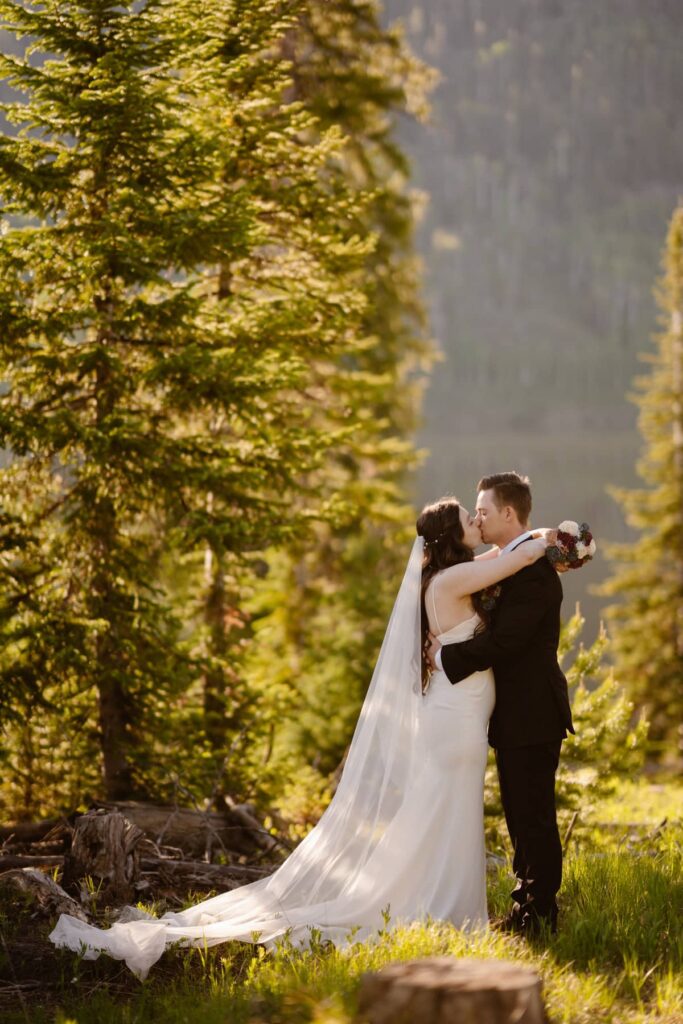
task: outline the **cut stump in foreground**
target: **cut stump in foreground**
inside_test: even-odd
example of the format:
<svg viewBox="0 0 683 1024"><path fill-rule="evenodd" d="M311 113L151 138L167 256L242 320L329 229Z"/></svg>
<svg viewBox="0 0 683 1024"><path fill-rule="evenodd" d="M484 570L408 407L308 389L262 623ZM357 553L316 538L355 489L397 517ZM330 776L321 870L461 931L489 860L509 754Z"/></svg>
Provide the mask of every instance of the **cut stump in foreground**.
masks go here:
<svg viewBox="0 0 683 1024"><path fill-rule="evenodd" d="M359 998L359 1019L370 1024L547 1024L542 997L540 977L535 970L509 961L438 957L389 965L377 973L365 975L362 980Z"/></svg>

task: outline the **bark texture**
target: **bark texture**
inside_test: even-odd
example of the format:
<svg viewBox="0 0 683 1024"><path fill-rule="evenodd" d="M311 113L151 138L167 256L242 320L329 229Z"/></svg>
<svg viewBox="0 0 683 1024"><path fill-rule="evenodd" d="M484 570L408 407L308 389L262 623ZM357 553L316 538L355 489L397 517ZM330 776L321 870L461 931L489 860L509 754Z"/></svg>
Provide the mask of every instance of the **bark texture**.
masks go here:
<svg viewBox="0 0 683 1024"><path fill-rule="evenodd" d="M368 1024L497 1024L546 1024L547 1020L542 1000L540 979L536 971L507 961L466 959L440 957L390 965L378 973L365 975L362 981L359 999L359 1019Z"/></svg>
<svg viewBox="0 0 683 1024"><path fill-rule="evenodd" d="M71 849L64 862L63 886L68 891L80 893L86 878L91 879L93 891L97 893L98 901L115 905L133 900L140 870L138 844L144 836L144 832L118 812L110 813L96 811L77 818Z"/></svg>

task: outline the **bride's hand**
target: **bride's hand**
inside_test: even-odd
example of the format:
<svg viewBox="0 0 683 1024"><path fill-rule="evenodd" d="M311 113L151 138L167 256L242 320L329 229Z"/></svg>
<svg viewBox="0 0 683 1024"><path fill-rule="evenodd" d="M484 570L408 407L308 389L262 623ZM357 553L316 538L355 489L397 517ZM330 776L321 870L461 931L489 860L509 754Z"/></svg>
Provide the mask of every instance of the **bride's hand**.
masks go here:
<svg viewBox="0 0 683 1024"><path fill-rule="evenodd" d="M435 660L437 652L441 649L441 645L433 633L429 632L427 642L425 646L427 659L432 672L436 671L436 665Z"/></svg>
<svg viewBox="0 0 683 1024"><path fill-rule="evenodd" d="M519 549L529 549L524 553L529 555L531 561L534 562L545 555L548 544L545 538L541 537L531 539L531 540L524 544L519 546Z"/></svg>
<svg viewBox="0 0 683 1024"><path fill-rule="evenodd" d="M535 539L540 539L544 541L547 546L552 546L556 544L557 540L557 534L558 532L556 528L539 528L533 531L532 536Z"/></svg>

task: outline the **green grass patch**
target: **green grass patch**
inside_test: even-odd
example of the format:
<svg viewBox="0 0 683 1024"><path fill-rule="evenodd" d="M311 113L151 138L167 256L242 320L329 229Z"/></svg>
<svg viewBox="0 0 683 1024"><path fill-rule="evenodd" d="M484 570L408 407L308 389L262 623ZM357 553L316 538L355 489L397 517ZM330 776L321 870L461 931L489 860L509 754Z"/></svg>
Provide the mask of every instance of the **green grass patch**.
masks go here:
<svg viewBox="0 0 683 1024"><path fill-rule="evenodd" d="M683 783L678 779L646 782L638 780L622 780L611 797L602 800L598 806L592 810L588 818L589 824L601 824L628 825L636 823L655 827L663 821L676 823L683 821Z"/></svg>
<svg viewBox="0 0 683 1024"><path fill-rule="evenodd" d="M228 943L210 950L169 951L153 969L147 982L140 984L122 964L104 957L93 963L42 944L42 955L52 958L39 997L27 990L24 1003L0 1014L5 1024L178 1024L347 1024L354 1020L360 977L389 963L435 955L510 959L536 967L543 978L545 1000L552 1024L683 1024L683 826L680 822L681 785L627 782L591 815L594 822L644 826L638 836L622 831L603 831L585 821L579 838L573 837L566 857L559 932L527 944L521 939L492 932L469 936L439 922L388 930L371 942L355 943L341 950L314 940L310 950L300 951L284 939L274 951L239 943ZM489 907L494 916L506 911L512 882L508 866L489 876ZM660 832L647 827L666 819L669 823ZM19 939L26 928L15 925L13 935Z"/></svg>
<svg viewBox="0 0 683 1024"><path fill-rule="evenodd" d="M73 971L59 994L59 1006L36 1011L31 1021L85 1024L227 1024L304 1024L350 1024L354 1017L360 976L392 962L434 955L506 958L535 966L542 975L547 1007L553 1024L681 1024L683 1020L683 929L682 924L683 894L681 842L683 835L680 828L659 839L658 846L639 853L578 849L567 857L563 889L561 926L558 934L527 944L521 939L492 932L468 936L440 922L386 931L373 942L356 943L342 950L315 941L310 951L297 950L285 939L274 952L233 942L210 950L168 952L144 985L125 979L125 991L111 991L122 984L122 967L102 960L92 964L71 959ZM511 879L505 870L490 878L490 897L493 912L504 911Z"/></svg>

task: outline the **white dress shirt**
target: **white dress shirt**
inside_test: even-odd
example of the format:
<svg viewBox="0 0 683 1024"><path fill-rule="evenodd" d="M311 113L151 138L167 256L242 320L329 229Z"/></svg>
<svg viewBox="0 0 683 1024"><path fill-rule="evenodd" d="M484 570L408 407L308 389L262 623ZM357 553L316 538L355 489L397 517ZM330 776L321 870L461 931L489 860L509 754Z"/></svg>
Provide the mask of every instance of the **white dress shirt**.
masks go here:
<svg viewBox="0 0 683 1024"><path fill-rule="evenodd" d="M531 538L533 532L528 530L516 537L511 541L499 552L499 556L513 551L520 544ZM443 670L441 653L442 649L440 646L434 659L437 670Z"/></svg>

